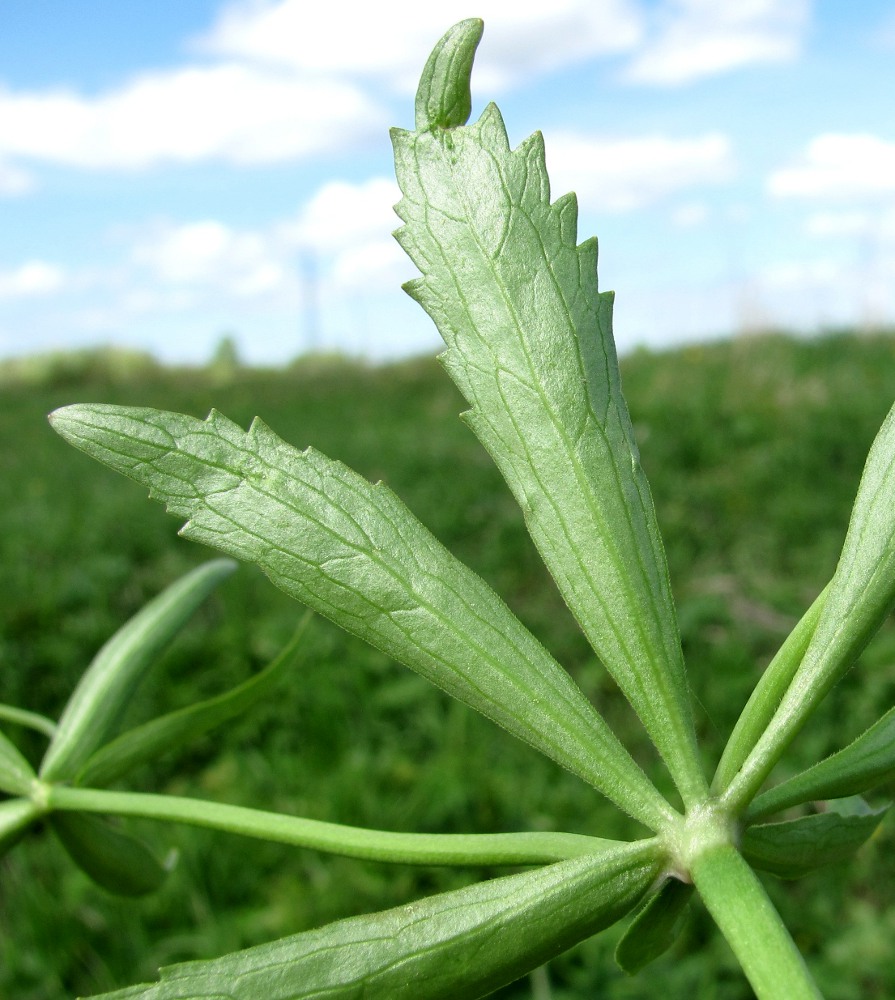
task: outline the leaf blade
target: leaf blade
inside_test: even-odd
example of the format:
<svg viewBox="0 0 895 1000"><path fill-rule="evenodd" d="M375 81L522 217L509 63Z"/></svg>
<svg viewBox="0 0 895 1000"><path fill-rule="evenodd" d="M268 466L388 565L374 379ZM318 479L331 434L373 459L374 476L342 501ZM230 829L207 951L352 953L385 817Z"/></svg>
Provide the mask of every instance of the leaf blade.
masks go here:
<svg viewBox="0 0 895 1000"><path fill-rule="evenodd" d="M895 707L849 745L829 757L767 791L754 800L746 814L748 819L753 820L807 801L843 798L862 794L895 776Z"/></svg>
<svg viewBox="0 0 895 1000"><path fill-rule="evenodd" d="M42 761L39 776L48 781L71 778L114 728L135 687L158 656L217 585L234 571L236 564L231 560L218 559L199 566L168 587L133 616L99 650L70 697Z"/></svg>
<svg viewBox="0 0 895 1000"><path fill-rule="evenodd" d="M734 808L742 807L754 796L780 757L829 690L843 677L895 604L895 471L895 405L885 419L871 447L859 485L839 563L828 588L823 610L801 663L768 726L723 797Z"/></svg>
<svg viewBox="0 0 895 1000"><path fill-rule="evenodd" d="M628 974L634 974L659 957L671 947L679 934L684 915L694 891L694 886L669 877L637 913L618 944L615 954L616 963Z"/></svg>
<svg viewBox="0 0 895 1000"><path fill-rule="evenodd" d="M94 882L112 894L133 897L146 895L159 889L169 874L167 869L144 842L121 829L114 827L101 817L85 814L58 812L51 816L50 824L71 858Z"/></svg>
<svg viewBox="0 0 895 1000"><path fill-rule="evenodd" d="M211 961L189 963L162 971L161 983L103 995L93 1000L122 1000L126 997L142 997L146 1000L190 1000L222 994L233 1000L251 1000L261 995L271 1000L298 1000L326 995L333 1000L363 997L367 1000L451 1000L461 995L468 1000L484 996L617 919L639 899L661 867L655 846L628 845L607 855L591 856L471 886L380 913L340 921L327 927Z"/></svg>
<svg viewBox="0 0 895 1000"><path fill-rule="evenodd" d="M140 764L150 762L172 747L179 747L188 739L194 739L245 711L271 690L293 666L297 658L309 613L289 643L271 663L241 684L216 696L159 717L124 733L102 746L87 760L74 779L76 784L103 788Z"/></svg>
<svg viewBox="0 0 895 1000"><path fill-rule="evenodd" d="M786 879L800 878L820 868L846 860L872 836L882 821L889 806L860 815L844 815L831 811L782 822L750 826L742 834L742 855L755 867Z"/></svg>
<svg viewBox="0 0 895 1000"><path fill-rule="evenodd" d="M0 731L0 790L11 795L18 795L29 796L36 775L30 764L8 737Z"/></svg>
<svg viewBox="0 0 895 1000"><path fill-rule="evenodd" d="M484 582L450 554L385 486L374 486L344 466L310 449L298 453L257 419L247 433L214 411L206 421L161 411L91 404L63 408L52 415L53 427L71 443L150 488L150 495L165 502L170 513L189 518L181 534L255 563L285 592L387 653L568 768L654 830L674 814L575 684Z"/></svg>
<svg viewBox="0 0 895 1000"><path fill-rule="evenodd" d="M699 801L707 789L698 763L688 690L664 551L621 388L611 328L611 296L597 294L595 241L576 246L577 206L573 194L550 204L542 138L537 134L511 152L499 111L491 104L474 126L392 132L397 176L404 198L395 208L405 225L394 234L423 275L404 287L431 315L447 346L442 362L472 407L465 418L494 459L523 510L529 532L583 631L640 716L688 803ZM465 80L444 67L443 88L452 89Z"/></svg>

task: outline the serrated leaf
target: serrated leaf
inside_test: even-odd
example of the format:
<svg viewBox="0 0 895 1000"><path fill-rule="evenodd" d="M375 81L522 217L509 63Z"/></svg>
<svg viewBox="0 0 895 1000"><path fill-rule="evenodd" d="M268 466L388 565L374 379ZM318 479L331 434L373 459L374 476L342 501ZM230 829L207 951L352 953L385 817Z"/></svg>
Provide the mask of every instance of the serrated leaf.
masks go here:
<svg viewBox="0 0 895 1000"><path fill-rule="evenodd" d="M839 562L829 586L824 607L806 653L769 726L743 766L729 794L728 801L743 805L755 794L779 758L830 689L846 673L895 604L895 406L887 416L868 454Z"/></svg>
<svg viewBox="0 0 895 1000"><path fill-rule="evenodd" d="M743 833L741 845L742 854L754 867L786 879L800 878L820 868L848 859L878 828L889 806L860 815L843 815L834 811L825 812L789 821L749 826Z"/></svg>
<svg viewBox="0 0 895 1000"><path fill-rule="evenodd" d="M635 915L616 948L615 959L622 970L633 975L659 957L672 946L680 931L685 913L694 891L694 885L669 877L662 884L658 891L652 895Z"/></svg>
<svg viewBox="0 0 895 1000"><path fill-rule="evenodd" d="M63 712L40 768L40 777L50 781L71 778L91 755L114 731L134 691L146 672L210 594L237 566L230 560L214 560L196 568L171 585L139 611L106 642L96 655L72 694Z"/></svg>
<svg viewBox="0 0 895 1000"><path fill-rule="evenodd" d="M5 734L0 731L0 791L13 795L29 795L36 774L27 760Z"/></svg>
<svg viewBox="0 0 895 1000"><path fill-rule="evenodd" d="M636 818L656 830L672 812L571 679L479 577L452 556L384 485L373 486L348 468L311 449L298 453L257 419L247 433L214 410L206 421L155 410L84 404L57 410L51 417L54 428L71 443L150 488L150 495L165 502L170 512L188 519L181 534L257 563L279 588L392 656L591 783Z"/></svg>
<svg viewBox="0 0 895 1000"><path fill-rule="evenodd" d="M0 858L9 851L21 838L29 826L42 815L42 809L29 799L23 798L16 798L0 801Z"/></svg>
<svg viewBox="0 0 895 1000"><path fill-rule="evenodd" d="M491 104L473 126L392 132L397 176L404 197L395 209L405 225L394 234L423 275L404 286L434 320L448 348L441 360L472 407L464 417L493 457L520 504L533 539L585 634L640 716L688 804L702 798L707 788L698 763L688 690L663 546L621 388L611 325L612 295L597 293L595 240L576 245L577 201L571 193L551 204L542 137L537 133L511 152L499 110ZM446 60L428 86L453 92L467 80Z"/></svg>
<svg viewBox="0 0 895 1000"><path fill-rule="evenodd" d="M477 1000L615 921L636 904L662 865L655 846L629 845L616 851L556 864L526 873L488 881L379 913L343 920L329 926L209 961L191 962L161 970L161 983L109 993L93 1000L122 1000L139 996L145 1000L196 1000L201 997L225 997L229 1000L308 1000L325 996L330 1000Z"/></svg>
<svg viewBox="0 0 895 1000"><path fill-rule="evenodd" d="M804 802L842 798L861 794L895 777L895 709L892 709L848 746L804 771L760 795L749 808L747 815L750 819L759 818Z"/></svg>
<svg viewBox="0 0 895 1000"><path fill-rule="evenodd" d="M289 644L266 668L236 687L219 695L157 718L124 733L103 746L90 757L75 777L75 784L97 787L106 786L141 764L151 762L167 752L177 748L244 712L273 689L296 662L304 632L304 622Z"/></svg>
<svg viewBox="0 0 895 1000"><path fill-rule="evenodd" d="M94 882L113 894L125 896L142 896L157 890L168 876L168 870L144 842L100 817L86 814L58 812L51 815L50 824L71 858Z"/></svg>

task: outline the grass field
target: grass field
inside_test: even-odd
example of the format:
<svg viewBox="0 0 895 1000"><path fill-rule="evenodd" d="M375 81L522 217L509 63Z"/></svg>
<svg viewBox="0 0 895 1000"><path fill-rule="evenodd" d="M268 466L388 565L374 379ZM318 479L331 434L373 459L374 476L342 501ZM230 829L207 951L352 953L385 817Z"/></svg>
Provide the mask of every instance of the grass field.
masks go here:
<svg viewBox="0 0 895 1000"><path fill-rule="evenodd" d="M526 536L520 514L490 460L457 417L463 403L433 359L379 369L313 358L282 372L243 372L230 381L207 373L148 369L137 379L86 364L0 387L0 700L56 716L78 675L105 638L147 599L211 553L176 537L177 524L137 486L94 464L53 435L44 417L52 408L74 401L126 402L204 414L213 405L243 424L257 412L283 437L300 447L310 443L373 478L386 480L443 542L484 576L572 673L664 789L668 785L618 693L576 630ZM626 358L623 380L665 539L708 766L713 765L746 697L780 641L833 572L867 448L895 396L895 338L833 336L809 342L768 336ZM295 679L250 716L163 759L136 777L134 785L382 828L433 831L559 829L622 837L637 832L587 787L401 668L320 620L313 621ZM491 872L372 865L185 829L145 826L140 829L162 848L177 846L181 863L161 893L142 902L114 900L73 869L49 834L34 835L0 862L0 997L54 1000L153 978L158 964L207 956L468 882ZM827 994L845 1000L895 995L895 834L891 820L852 864L794 883L767 882ZM135 720L223 689L263 666L289 638L302 611L256 572L244 566L178 641L132 707ZM733 1000L751 995L725 946L699 907L673 951L634 980L618 972L610 957L619 931L611 931L552 963L549 973L554 1000L654 996ZM895 629L887 627L796 744L780 773L840 747L895 703ZM32 759L40 754L39 738L7 728ZM532 996L524 980L502 996Z"/></svg>

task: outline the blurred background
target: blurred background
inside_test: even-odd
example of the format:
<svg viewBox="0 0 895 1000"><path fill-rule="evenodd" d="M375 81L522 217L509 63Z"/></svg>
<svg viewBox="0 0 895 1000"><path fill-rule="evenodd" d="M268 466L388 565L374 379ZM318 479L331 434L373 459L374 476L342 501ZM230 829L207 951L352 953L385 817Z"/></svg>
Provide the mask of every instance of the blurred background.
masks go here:
<svg viewBox="0 0 895 1000"><path fill-rule="evenodd" d="M176 537L177 523L135 487L55 438L44 418L54 407L77 401L129 402L204 415L213 405L244 426L256 412L293 445L312 445L393 488L448 547L486 578L566 667L662 788L668 781L618 692L572 622L526 535L519 511L488 457L456 416L466 406L433 358L439 340L427 317L397 287L414 273L389 236L396 223L387 126L412 127L413 84L432 43L457 18L480 14L487 24L473 80L476 116L493 95L501 104L513 143L541 127L556 195L574 187L581 199L580 235L601 237L601 287L615 288L623 380L666 545L707 769L712 768L745 700L778 645L833 573L867 449L895 396L895 134L892 127L895 5L792 2L554 2L544 12L529 4L380 4L372 13L344 3L0 3L0 701L57 716L78 677L107 637L166 584L213 553ZM389 829L460 832L550 828L628 838L633 826L580 782L374 651L316 618L294 680L246 717L140 771L129 785ZM75 870L49 832L37 832L0 861L0 997L54 1000L153 979L158 965L220 953L498 873L373 865L174 827L133 825L162 852L176 846L181 862L162 891L140 902L114 899ZM829 997L882 999L895 994L895 838L889 821L853 862L795 883L766 882ZM211 695L259 671L290 638L302 611L251 568L241 567L178 640L133 701L131 723ZM619 926L502 993L506 998L631 1000L656 994L742 1000L751 996L728 949L698 906L672 951L633 980L612 963ZM895 702L895 630L888 624L779 766L780 778L849 742ZM37 734L3 727L33 761L43 750Z"/></svg>

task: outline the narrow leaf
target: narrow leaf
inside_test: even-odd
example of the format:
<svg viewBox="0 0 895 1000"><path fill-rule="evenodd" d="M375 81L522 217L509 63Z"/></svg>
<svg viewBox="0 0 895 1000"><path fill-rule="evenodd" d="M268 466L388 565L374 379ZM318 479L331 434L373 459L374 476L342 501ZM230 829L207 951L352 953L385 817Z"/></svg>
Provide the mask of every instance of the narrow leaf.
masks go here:
<svg viewBox="0 0 895 1000"><path fill-rule="evenodd" d="M0 791L13 795L30 795L32 783L37 776L27 760L4 734L0 731Z"/></svg>
<svg viewBox="0 0 895 1000"><path fill-rule="evenodd" d="M724 750L713 781L713 791L720 793L726 789L758 742L773 717L803 658L816 628L826 599L828 587L815 600L786 639L761 676L738 720Z"/></svg>
<svg viewBox="0 0 895 1000"><path fill-rule="evenodd" d="M157 890L167 877L168 871L143 841L110 824L107 820L97 816L60 812L52 815L50 822L55 832L74 862L100 886L113 894L127 896L141 896Z"/></svg>
<svg viewBox="0 0 895 1000"><path fill-rule="evenodd" d="M475 1000L510 982L616 920L636 904L661 867L654 846L629 845L624 848L478 884L376 914L347 919L319 929L209 961L190 962L162 970L160 983L103 995L103 1000L139 997L145 1000L194 1000L201 997L226 997L230 1000L308 1000L325 996L331 1000Z"/></svg>
<svg viewBox="0 0 895 1000"><path fill-rule="evenodd" d="M214 560L191 571L151 601L112 636L98 652L69 699L41 766L41 778L55 780L71 778L96 749L112 734L137 685L162 652L210 594L236 567L231 560Z"/></svg>
<svg viewBox="0 0 895 1000"><path fill-rule="evenodd" d="M342 465L310 449L298 453L257 419L247 433L214 411L205 422L177 414L115 406L79 405L56 411L51 417L55 429L75 445L150 488L150 495L166 502L169 511L188 520L181 534L257 563L277 586L338 624L376 646L590 782L629 813L656 830L672 812L571 679L479 577L448 553L384 485L374 486Z"/></svg>
<svg viewBox="0 0 895 1000"><path fill-rule="evenodd" d="M0 858L12 848L20 839L29 826L42 815L42 808L29 799L23 798L17 798L0 801Z"/></svg>
<svg viewBox="0 0 895 1000"><path fill-rule="evenodd" d="M889 806L860 815L844 815L831 811L782 822L749 826L743 833L741 848L744 857L755 867L786 879L799 878L822 867L848 859L878 828Z"/></svg>
<svg viewBox="0 0 895 1000"><path fill-rule="evenodd" d="M892 709L848 746L815 765L764 793L755 800L747 811L747 818L756 819L786 809L803 802L841 798L857 795L895 778L895 709Z"/></svg>
<svg viewBox="0 0 895 1000"><path fill-rule="evenodd" d="M750 802L779 758L832 686L846 673L895 604L895 406L887 416L871 448L860 483L843 549L818 623L802 661L769 726L724 797L733 809Z"/></svg>
<svg viewBox="0 0 895 1000"><path fill-rule="evenodd" d="M595 240L576 246L577 204L573 194L551 203L542 136L538 133L511 152L499 110L491 104L476 124L467 127L439 128L392 132L397 176L404 197L395 209L405 225L394 234L423 275L404 287L431 315L448 347L441 360L472 407L464 417L493 457L520 504L535 543L587 637L640 716L688 803L701 799L707 790L697 759L690 704L664 551L621 387L611 327L612 295L597 293ZM469 84L465 64L445 59L425 85L450 94Z"/></svg>
<svg viewBox="0 0 895 1000"><path fill-rule="evenodd" d="M240 685L217 696L154 719L121 735L103 746L90 757L75 777L75 784L97 787L106 786L141 764L151 762L242 713L271 691L294 666L297 659L308 615L286 648L264 669Z"/></svg>
<svg viewBox="0 0 895 1000"><path fill-rule="evenodd" d="M670 948L678 936L683 922L683 918L693 893L694 886L674 878L667 878L662 884L658 891L652 895L634 917L616 948L615 959L622 970L633 975L659 957Z"/></svg>

